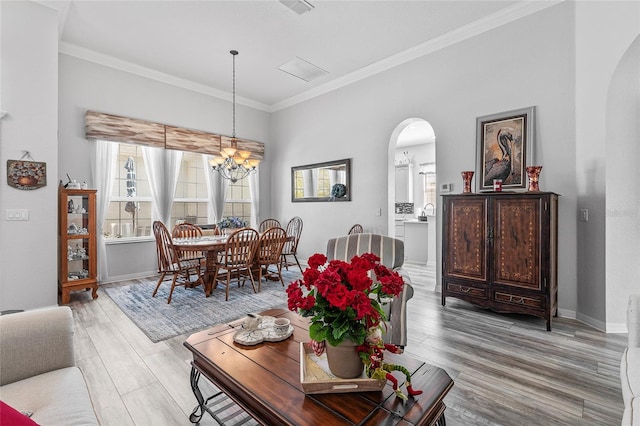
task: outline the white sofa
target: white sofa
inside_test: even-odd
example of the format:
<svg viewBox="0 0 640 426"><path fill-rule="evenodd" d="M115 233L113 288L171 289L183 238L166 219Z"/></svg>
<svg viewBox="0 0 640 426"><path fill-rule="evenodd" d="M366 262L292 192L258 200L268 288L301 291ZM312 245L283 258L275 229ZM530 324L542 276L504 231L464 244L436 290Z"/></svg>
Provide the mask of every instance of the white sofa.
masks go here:
<svg viewBox="0 0 640 426"><path fill-rule="evenodd" d="M622 425L627 426L640 426L640 294L634 294L629 297L627 312L628 334L628 346L625 350L622 358L620 371L622 392L625 407L622 421Z"/></svg>
<svg viewBox="0 0 640 426"><path fill-rule="evenodd" d="M21 412L32 412L31 419L41 425L52 426L99 425L82 372L75 364L73 341L73 317L69 307L63 306L28 311L0 316L0 401ZM0 416L9 415L0 412Z"/></svg>

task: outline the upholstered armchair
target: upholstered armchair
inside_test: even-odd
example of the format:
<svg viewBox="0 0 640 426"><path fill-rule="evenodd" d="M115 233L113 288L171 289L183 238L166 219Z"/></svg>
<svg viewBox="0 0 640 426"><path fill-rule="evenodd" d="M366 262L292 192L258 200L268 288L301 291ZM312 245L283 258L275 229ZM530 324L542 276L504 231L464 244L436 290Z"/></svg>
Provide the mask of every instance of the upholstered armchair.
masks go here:
<svg viewBox="0 0 640 426"><path fill-rule="evenodd" d="M385 336L385 342L402 347L407 345L406 312L406 303L413 295L413 289L410 278L401 268L404 262L404 241L387 236L368 233L360 233L329 239L326 254L329 261L334 259L349 261L355 256L365 253L372 253L379 256L383 265L398 272L404 277L405 287L398 297L394 298L386 308L388 330Z"/></svg>

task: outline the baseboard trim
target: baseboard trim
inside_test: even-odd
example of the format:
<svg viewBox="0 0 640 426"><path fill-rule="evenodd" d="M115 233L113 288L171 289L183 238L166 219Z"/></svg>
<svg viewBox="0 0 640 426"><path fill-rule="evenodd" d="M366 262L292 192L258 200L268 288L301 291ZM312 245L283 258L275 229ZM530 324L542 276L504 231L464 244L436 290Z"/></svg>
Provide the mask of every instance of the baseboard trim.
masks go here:
<svg viewBox="0 0 640 426"><path fill-rule="evenodd" d="M627 323L607 323L606 326L606 333L609 334L624 334L628 333Z"/></svg>
<svg viewBox="0 0 640 426"><path fill-rule="evenodd" d="M601 321L583 314L578 313L575 318L577 320L593 327L600 331L605 332L606 332L607 328L605 323Z"/></svg>
<svg viewBox="0 0 640 426"><path fill-rule="evenodd" d="M141 272L133 274L122 275L109 277L105 279L100 281L99 284L105 284L117 282L122 281L142 278L146 278L158 275L158 271L148 271L146 272Z"/></svg>

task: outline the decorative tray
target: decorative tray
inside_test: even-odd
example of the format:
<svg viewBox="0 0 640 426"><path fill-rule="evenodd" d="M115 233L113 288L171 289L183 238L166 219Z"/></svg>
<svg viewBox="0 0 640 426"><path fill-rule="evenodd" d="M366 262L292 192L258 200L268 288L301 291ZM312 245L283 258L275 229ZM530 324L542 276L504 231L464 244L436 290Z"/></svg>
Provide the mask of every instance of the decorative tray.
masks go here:
<svg viewBox="0 0 640 426"><path fill-rule="evenodd" d="M291 324L284 334L277 333L274 329L274 323L275 317L269 316L261 316L262 320L257 329L251 330L239 329L234 335L234 341L240 344L249 346L258 344L264 341L272 342L276 342L284 340L291 336L294 330L294 328Z"/></svg>
<svg viewBox="0 0 640 426"><path fill-rule="evenodd" d="M386 381L367 378L364 372L360 378L348 379L344 379L338 378L331 373L329 369L326 357L326 353L318 357L313 350L310 342L304 343L300 341L300 377L302 388L306 394L340 393L374 391L380 391L384 388Z"/></svg>

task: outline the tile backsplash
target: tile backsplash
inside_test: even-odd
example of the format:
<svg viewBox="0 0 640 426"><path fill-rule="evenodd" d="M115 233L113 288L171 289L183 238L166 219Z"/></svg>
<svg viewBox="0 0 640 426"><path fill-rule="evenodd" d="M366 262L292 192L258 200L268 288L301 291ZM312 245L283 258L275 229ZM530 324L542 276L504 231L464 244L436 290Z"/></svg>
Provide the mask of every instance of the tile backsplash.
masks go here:
<svg viewBox="0 0 640 426"><path fill-rule="evenodd" d="M414 203L395 203L395 214L413 214L414 212Z"/></svg>

